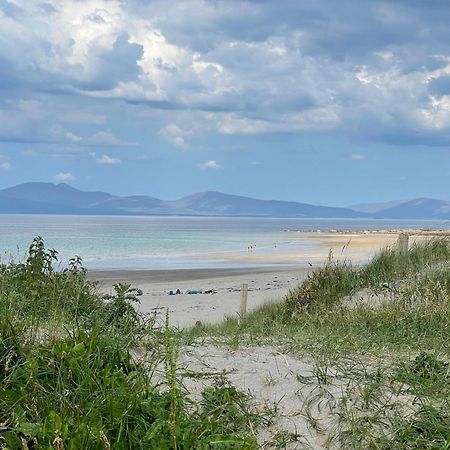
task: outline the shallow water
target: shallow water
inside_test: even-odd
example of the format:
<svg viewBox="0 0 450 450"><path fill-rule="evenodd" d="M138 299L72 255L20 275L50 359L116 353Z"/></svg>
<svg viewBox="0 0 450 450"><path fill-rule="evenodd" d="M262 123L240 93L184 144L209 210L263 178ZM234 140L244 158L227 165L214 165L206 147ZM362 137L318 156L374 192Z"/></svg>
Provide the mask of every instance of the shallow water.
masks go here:
<svg viewBox="0 0 450 450"><path fill-rule="evenodd" d="M285 230L300 230L304 231L337 229L342 230L368 230L405 228L450 229L450 222L439 221L332 219L228 218L196 217L65 216L51 215L0 215L0 247L3 262L12 257L16 260L22 260L34 235L44 236L47 246L58 250L61 260L66 261L75 255L81 256L86 267L93 269L165 269L219 267L230 267L230 264L216 257L218 253L247 252L248 245L255 244L259 252L271 252L277 244L277 251L285 251L289 238ZM304 239L295 239L296 251L314 252L314 244Z"/></svg>

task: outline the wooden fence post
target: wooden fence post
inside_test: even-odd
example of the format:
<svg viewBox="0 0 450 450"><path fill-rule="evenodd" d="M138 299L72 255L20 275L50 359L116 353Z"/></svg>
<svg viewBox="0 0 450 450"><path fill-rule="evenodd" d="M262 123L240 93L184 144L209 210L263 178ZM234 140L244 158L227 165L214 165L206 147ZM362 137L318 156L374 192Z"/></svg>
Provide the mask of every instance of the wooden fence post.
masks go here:
<svg viewBox="0 0 450 450"><path fill-rule="evenodd" d="M406 233L400 233L398 239L398 248L400 253L404 254L408 252L409 240L409 235Z"/></svg>
<svg viewBox="0 0 450 450"><path fill-rule="evenodd" d="M248 289L248 285L246 284L242 284L241 291L241 300L240 307L239 322L240 322L245 318L247 311L247 305Z"/></svg>

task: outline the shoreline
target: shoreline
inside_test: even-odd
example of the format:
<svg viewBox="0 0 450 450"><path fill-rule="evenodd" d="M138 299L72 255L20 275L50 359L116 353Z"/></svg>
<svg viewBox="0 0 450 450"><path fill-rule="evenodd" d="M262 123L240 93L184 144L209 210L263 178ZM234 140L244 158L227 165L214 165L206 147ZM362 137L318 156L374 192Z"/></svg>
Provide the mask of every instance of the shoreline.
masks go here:
<svg viewBox="0 0 450 450"><path fill-rule="evenodd" d="M120 282L117 280L123 280L129 282L140 282L142 281L159 283L164 282L179 282L191 280L202 280L214 278L224 278L238 276L296 271L296 269L303 270L307 267L307 264L289 265L290 266L275 265L260 267L241 267L219 268L207 268L165 269L109 269L105 270L101 269L92 269L88 271L88 279L92 281L109 282Z"/></svg>
<svg viewBox="0 0 450 450"><path fill-rule="evenodd" d="M182 328L191 327L198 323L218 323L228 316L236 316L239 310L242 284L248 284L248 312L253 310L268 302L279 302L293 289L300 285L312 270L323 265L331 254L334 260L347 260L356 265L363 264L385 247L397 244L398 233L358 233L317 232L313 233L296 233L291 236L292 244L281 251L238 253L227 255L228 268L205 267L205 268L129 270L124 269L110 270L90 270L87 277L92 281L97 281L99 293L114 294L113 284L128 283L134 288L142 290L143 294L138 297L140 304L136 307L139 312L149 314L156 311L163 313L168 309L172 325ZM301 252L296 239L313 241L315 250L309 253ZM430 238L429 234L411 236L410 243L419 242ZM179 289L182 293L178 295L169 295L170 290L174 292ZM215 261L223 260L224 256L217 253ZM237 267L246 264L254 267ZM188 294L193 290L197 294Z"/></svg>
<svg viewBox="0 0 450 450"><path fill-rule="evenodd" d="M276 270L290 270L299 267L306 267L323 263L329 257L330 251L334 259L348 259L359 264L366 262L382 249L396 244L399 234L403 232L409 235L411 244L435 237L450 236L450 231L413 230L405 229L404 230L352 231L340 231L342 230L304 232L292 230L282 232L283 239L271 245L260 245L251 251L235 250L192 254L185 260L194 263L183 266L183 258L167 262L167 268L160 266L154 266L150 260L147 265L142 260L139 265L128 264L126 259L122 260L122 264L107 266L98 266L88 267L89 273L96 274L102 278L112 279L124 272L131 280L138 279L144 275L155 281L163 280L162 274L172 280L194 275L203 278L210 276L227 276L222 274L242 273L246 271L250 273L269 272Z"/></svg>

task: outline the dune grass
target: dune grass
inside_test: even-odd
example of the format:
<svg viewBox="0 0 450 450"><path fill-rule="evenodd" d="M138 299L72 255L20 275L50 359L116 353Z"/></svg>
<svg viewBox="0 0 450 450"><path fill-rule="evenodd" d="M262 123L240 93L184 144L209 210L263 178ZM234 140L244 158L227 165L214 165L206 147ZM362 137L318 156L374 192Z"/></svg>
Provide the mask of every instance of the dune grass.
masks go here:
<svg viewBox="0 0 450 450"><path fill-rule="evenodd" d="M443 237L415 245L405 254L394 248L385 249L365 266L355 267L347 261L342 262L329 260L322 268L311 273L303 283L291 292L279 304L267 304L240 320L229 318L219 325L192 329L190 334L211 336L236 348L246 344L271 344L296 354L312 356L316 362L316 380L322 393L304 401L309 405L334 399L338 425L330 431L329 445L341 448L374 449L450 449L450 241ZM337 400L331 393L330 387L339 377L341 396ZM356 302L359 295L365 297L363 302ZM376 303L377 296L383 300Z"/></svg>
<svg viewBox="0 0 450 450"><path fill-rule="evenodd" d="M321 268L311 273L301 285L294 289L279 303L269 303L250 313L241 321L234 317L228 319L217 325L197 327L190 331L195 336L225 336L236 341L264 342L275 340L289 350L299 352L326 353L331 357L350 352L361 352L382 353L390 350L395 353L422 350L434 350L450 354L450 241L443 239L435 239L415 245L405 255L392 248L385 249L365 266L355 267L348 261L343 262L330 260ZM387 293L392 300L373 307L365 305L350 307L343 301L363 291L375 294Z"/></svg>
<svg viewBox="0 0 450 450"><path fill-rule="evenodd" d="M114 294L102 297L97 292L95 284L88 282L80 259L74 258L67 268L57 270L57 253L46 249L41 238L35 238L26 261L0 266L0 448L17 449L120 449L145 448L180 449L258 449L255 431L264 419L249 408L246 396L220 378L195 401L185 393L177 368L179 346L203 338L224 342L236 349L245 344L267 344L314 359L314 396L304 400L305 413L314 427L320 428L312 410L315 403L331 402L338 420L334 429L328 430L330 447L364 449L450 449L450 241L437 239L414 246L405 254L393 248L384 250L365 266L356 268L348 262L329 261L324 267L314 272L279 304L267 304L240 321L230 318L215 326L200 326L184 332L175 330L155 316L141 317L132 306L138 299L129 284L116 285ZM273 445L283 448L289 440L280 435ZM359 295L365 296L365 302L355 302ZM299 384L310 382L298 375ZM380 294L383 301L371 303ZM339 397L332 389L339 385ZM153 376L157 368L161 376Z"/></svg>

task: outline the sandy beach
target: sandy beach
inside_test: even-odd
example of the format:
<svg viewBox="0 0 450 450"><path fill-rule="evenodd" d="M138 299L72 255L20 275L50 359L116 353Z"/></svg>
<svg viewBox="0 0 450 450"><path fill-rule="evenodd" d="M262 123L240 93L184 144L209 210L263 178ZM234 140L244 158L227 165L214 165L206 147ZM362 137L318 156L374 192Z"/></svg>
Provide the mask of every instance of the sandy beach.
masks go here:
<svg viewBox="0 0 450 450"><path fill-rule="evenodd" d="M280 302L288 292L300 284L311 270L324 264L330 252L335 259L347 259L356 264L364 263L379 250L397 242L398 234L386 232L356 233L287 233L287 239L293 244L284 246L282 250L269 252L257 249L248 253L223 254L214 256L230 263L230 268L218 269L152 270L126 270L90 271L90 278L99 282L99 291L106 293L113 293L113 284L121 282L128 283L143 291L138 308L141 313L150 313L156 309L163 315L169 310L171 323L178 327L189 327L199 321L203 323L213 323L221 320L225 317L237 314L239 310L242 283L248 284L248 311L252 310L267 302ZM299 253L295 243L296 239L307 240L314 244L315 251L310 253ZM411 237L410 242L428 238L428 236L418 235ZM182 295L168 295L169 291L181 290ZM191 291L212 291L213 293L187 294ZM245 268L233 267L240 264L253 265Z"/></svg>
<svg viewBox="0 0 450 450"><path fill-rule="evenodd" d="M99 287L102 292L112 292L112 284L119 282L126 282L143 291L143 295L139 297L140 303L138 310L143 313L150 313L157 308L163 317L165 310L169 308L171 324L178 327L188 327L193 325L198 321L205 323L211 323L221 321L225 316L236 314L239 310L242 283L248 284L248 310L251 311L267 301L280 301L288 291L298 285L305 277L309 270L304 267L293 268L236 269L205 269L166 271L140 271L135 273L127 271L92 272L91 277L99 281ZM191 290L202 291L215 291L213 293L186 294ZM168 291L181 290L182 295L169 295Z"/></svg>

